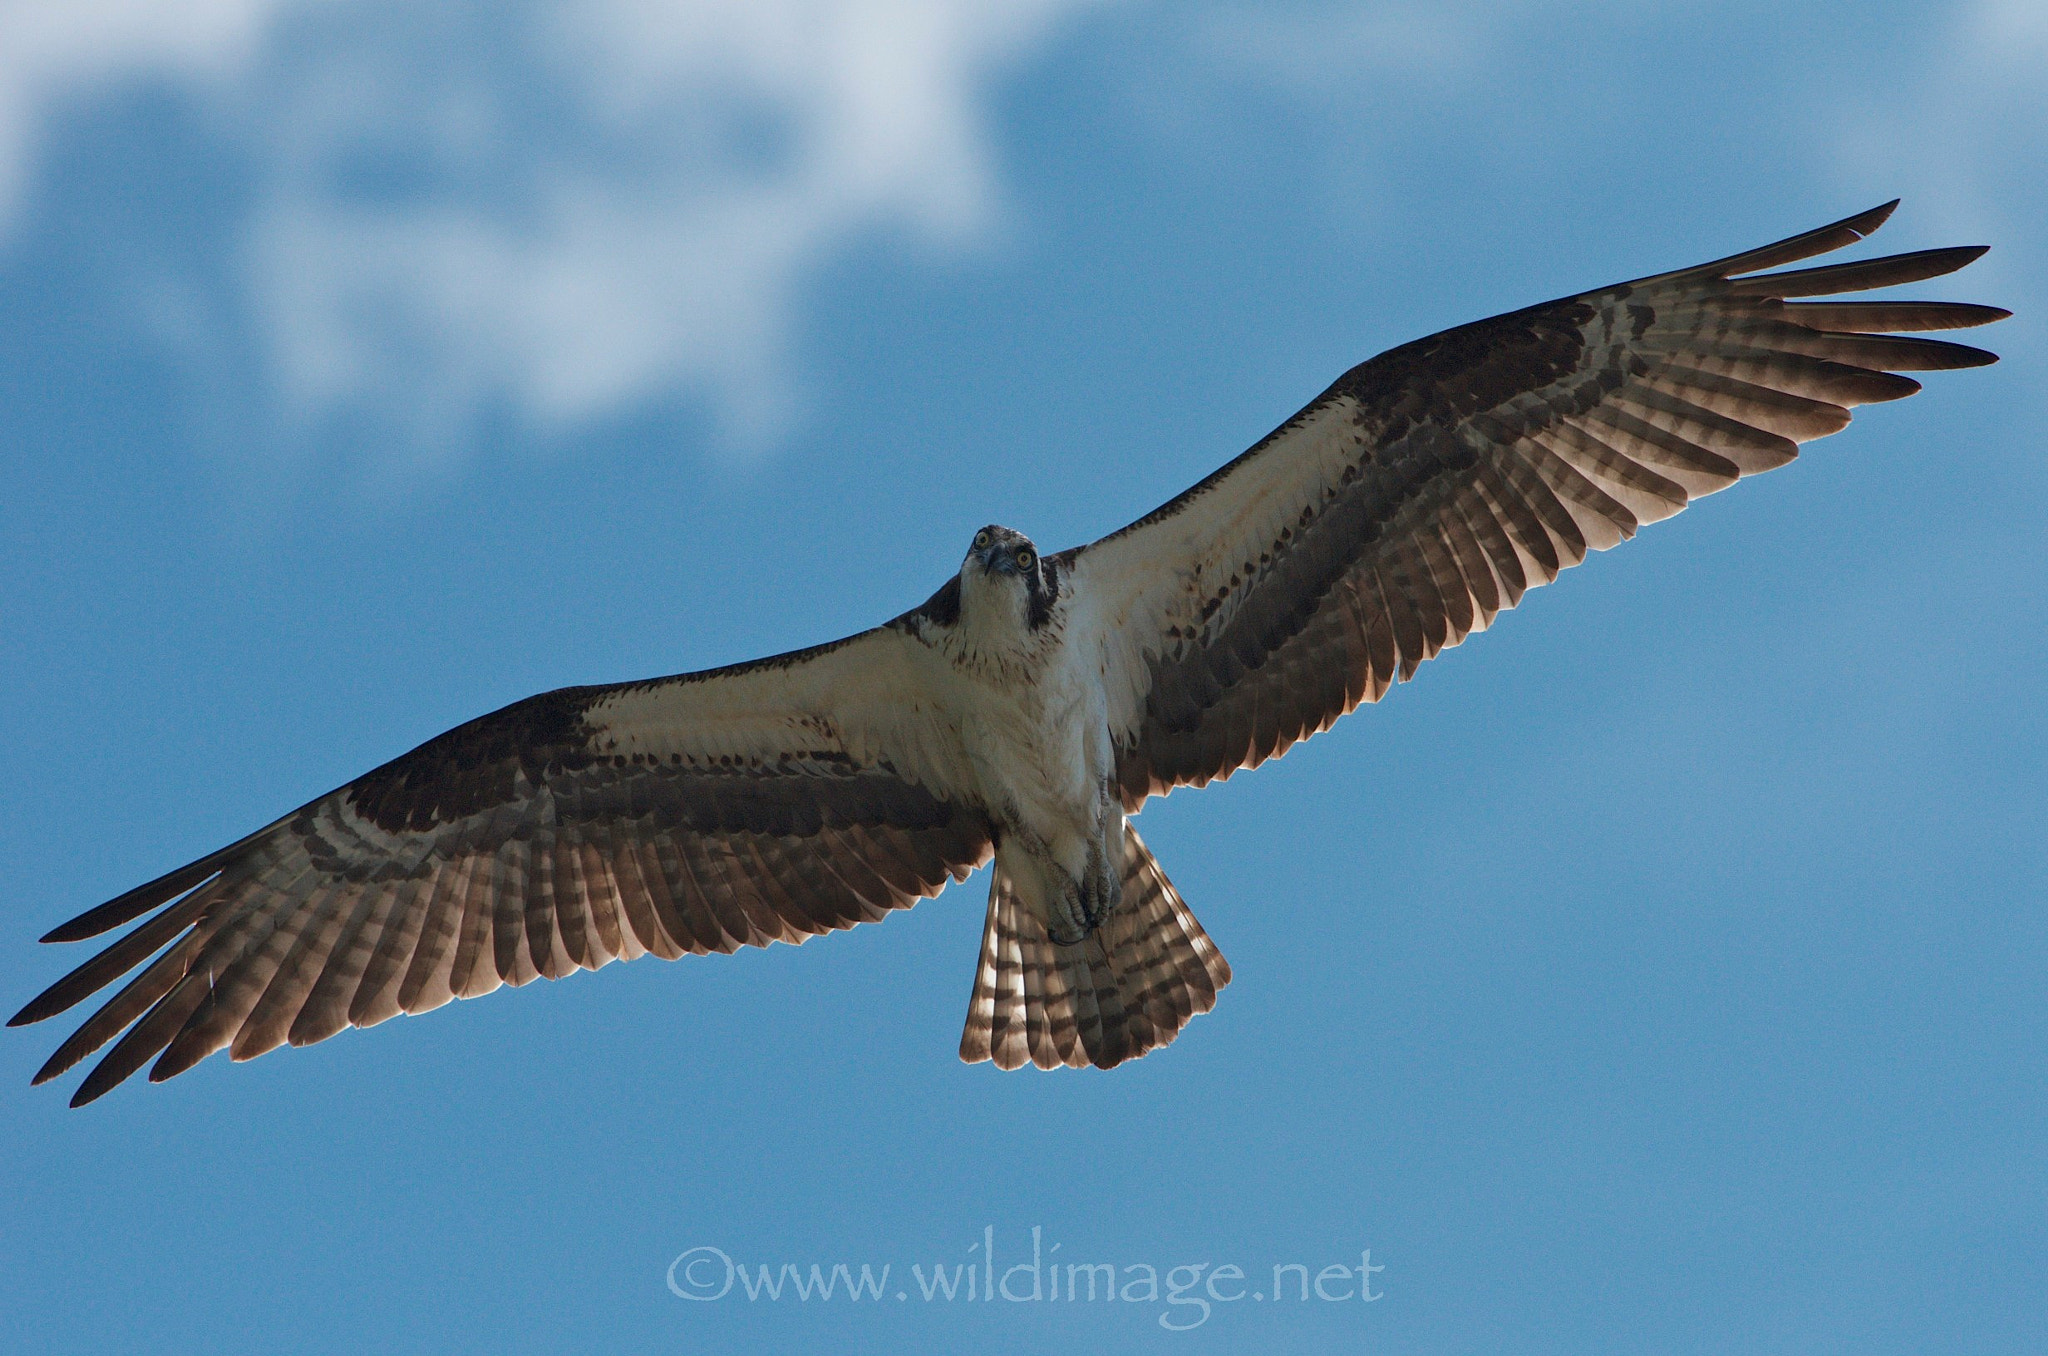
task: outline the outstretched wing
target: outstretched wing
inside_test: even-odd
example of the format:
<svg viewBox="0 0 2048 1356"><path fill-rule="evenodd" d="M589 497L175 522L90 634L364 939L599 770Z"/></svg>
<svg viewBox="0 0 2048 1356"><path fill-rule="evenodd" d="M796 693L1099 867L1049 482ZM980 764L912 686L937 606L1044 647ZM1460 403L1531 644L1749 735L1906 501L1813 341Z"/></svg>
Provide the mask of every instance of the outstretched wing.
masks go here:
<svg viewBox="0 0 2048 1356"><path fill-rule="evenodd" d="M1099 611L1121 790L1128 808L1181 784L1201 784L1275 755L1401 680L1568 566L1744 476L1791 462L1800 442L1842 429L1851 405L1912 395L1920 385L1896 372L1981 366L1996 355L1963 345L1887 333L1961 328L2006 317L1998 308L1947 303L1878 301L1786 302L1918 281L1952 272L1981 255L1982 248L1944 249L1758 276L1740 277L1855 243L1882 224L1896 202L1782 242L1711 263L1527 308L1406 344L1354 368L1286 424L1231 463L1150 515L1069 557L1077 591Z"/></svg>
<svg viewBox="0 0 2048 1356"><path fill-rule="evenodd" d="M727 669L632 684L566 689L536 696L454 729L232 845L103 905L51 932L44 941L81 940L159 911L23 1008L10 1025L46 1019L148 963L56 1052L34 1081L55 1077L119 1034L121 1039L78 1088L73 1106L95 1099L154 1057L153 1081L171 1077L225 1046L237 1060L492 990L651 953L665 958L804 938L881 917L964 877L991 854L990 825L964 779L955 742L914 703L926 649L903 629L888 626L828 646Z"/></svg>

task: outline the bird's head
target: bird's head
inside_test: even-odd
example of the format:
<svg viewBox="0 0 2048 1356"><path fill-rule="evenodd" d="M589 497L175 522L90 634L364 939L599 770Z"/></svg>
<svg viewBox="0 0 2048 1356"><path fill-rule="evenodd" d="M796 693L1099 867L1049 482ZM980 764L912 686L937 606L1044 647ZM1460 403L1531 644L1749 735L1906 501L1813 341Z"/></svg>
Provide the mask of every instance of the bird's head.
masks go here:
<svg viewBox="0 0 2048 1356"><path fill-rule="evenodd" d="M961 568L963 602L972 610L992 609L1033 629L1047 621L1057 588L1052 567L1043 560L1030 539L1012 529L992 524L976 532Z"/></svg>
<svg viewBox="0 0 2048 1356"><path fill-rule="evenodd" d="M981 528L973 538L962 569L975 569L984 575L1027 580L1037 572L1039 563L1035 545L1022 534L1003 526L992 524Z"/></svg>

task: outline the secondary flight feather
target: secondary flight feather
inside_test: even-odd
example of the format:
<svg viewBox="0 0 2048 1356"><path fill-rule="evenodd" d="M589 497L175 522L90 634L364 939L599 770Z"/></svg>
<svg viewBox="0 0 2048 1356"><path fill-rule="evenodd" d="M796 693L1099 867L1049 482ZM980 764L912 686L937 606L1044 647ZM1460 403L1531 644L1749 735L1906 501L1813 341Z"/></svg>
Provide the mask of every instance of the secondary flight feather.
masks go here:
<svg viewBox="0 0 2048 1356"><path fill-rule="evenodd" d="M1816 300L1943 276L1983 253L1973 246L1782 270L1863 239L1896 204L1725 259L1522 309L1400 346L1351 370L1273 434L1152 514L1093 544L1044 557L1026 536L992 524L975 535L958 573L923 604L870 631L811 649L703 673L543 693L456 728L227 846L66 922L42 940L66 943L133 928L23 1007L10 1025L43 1021L129 977L54 1053L34 1081L53 1079L110 1044L71 1099L88 1103L146 1065L160 1081L225 1048L237 1060L497 989L650 954L668 958L806 938L884 917L993 862L985 930L959 1054L1002 1066L1114 1065L1168 1043L1229 983L1230 968L1128 821L1149 797L1259 764L1404 679L1570 565L1846 426L1851 406L1914 394L1913 372L1984 365L1993 353L1917 334L1988 324L2006 310L1945 301Z"/></svg>

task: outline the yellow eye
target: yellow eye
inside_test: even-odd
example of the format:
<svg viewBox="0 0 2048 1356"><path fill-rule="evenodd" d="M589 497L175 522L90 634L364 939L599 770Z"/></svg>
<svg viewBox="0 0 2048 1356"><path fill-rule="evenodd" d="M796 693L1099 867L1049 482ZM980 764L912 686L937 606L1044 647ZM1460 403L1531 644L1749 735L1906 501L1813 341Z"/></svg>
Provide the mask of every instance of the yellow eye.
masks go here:
<svg viewBox="0 0 2048 1356"><path fill-rule="evenodd" d="M1023 570L1030 570L1034 566L1036 559L1034 552L1027 548L1019 551L1016 555L1015 560L1018 567Z"/></svg>
<svg viewBox="0 0 2048 1356"><path fill-rule="evenodd" d="M977 533L973 540L972 546L978 550L987 548L991 542L990 534L986 529Z"/></svg>

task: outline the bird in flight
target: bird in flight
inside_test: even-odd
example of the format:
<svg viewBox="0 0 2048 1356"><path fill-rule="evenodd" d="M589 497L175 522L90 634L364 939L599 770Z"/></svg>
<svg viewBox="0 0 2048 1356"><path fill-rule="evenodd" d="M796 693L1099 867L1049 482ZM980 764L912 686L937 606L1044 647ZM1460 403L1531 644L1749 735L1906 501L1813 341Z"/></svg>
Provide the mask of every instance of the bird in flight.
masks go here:
<svg viewBox="0 0 2048 1356"><path fill-rule="evenodd" d="M545 692L459 726L235 842L78 916L42 939L70 943L143 921L27 1004L10 1026L51 1018L138 969L50 1058L33 1081L51 1080L114 1040L71 1099L89 1103L154 1059L152 1082L179 1074L221 1048L238 1060L495 990L650 954L666 958L804 939L886 916L993 862L985 927L959 1055L1003 1067L1113 1066L1169 1043L1230 981L1230 968L1128 821L1150 797L1259 765L1401 681L1574 563L1845 426L1850 407L1919 391L1902 372L1983 366L1993 353L1909 334L2002 320L2004 309L1949 302L1823 299L1947 275L1984 253L1968 246L1766 273L1859 241L1885 222L1895 202L1760 249L1510 312L1400 346L1354 368L1256 446L1148 515L1095 543L1046 556L1021 533L993 524L975 533L958 572L922 604L870 631L805 650L694 674Z"/></svg>

